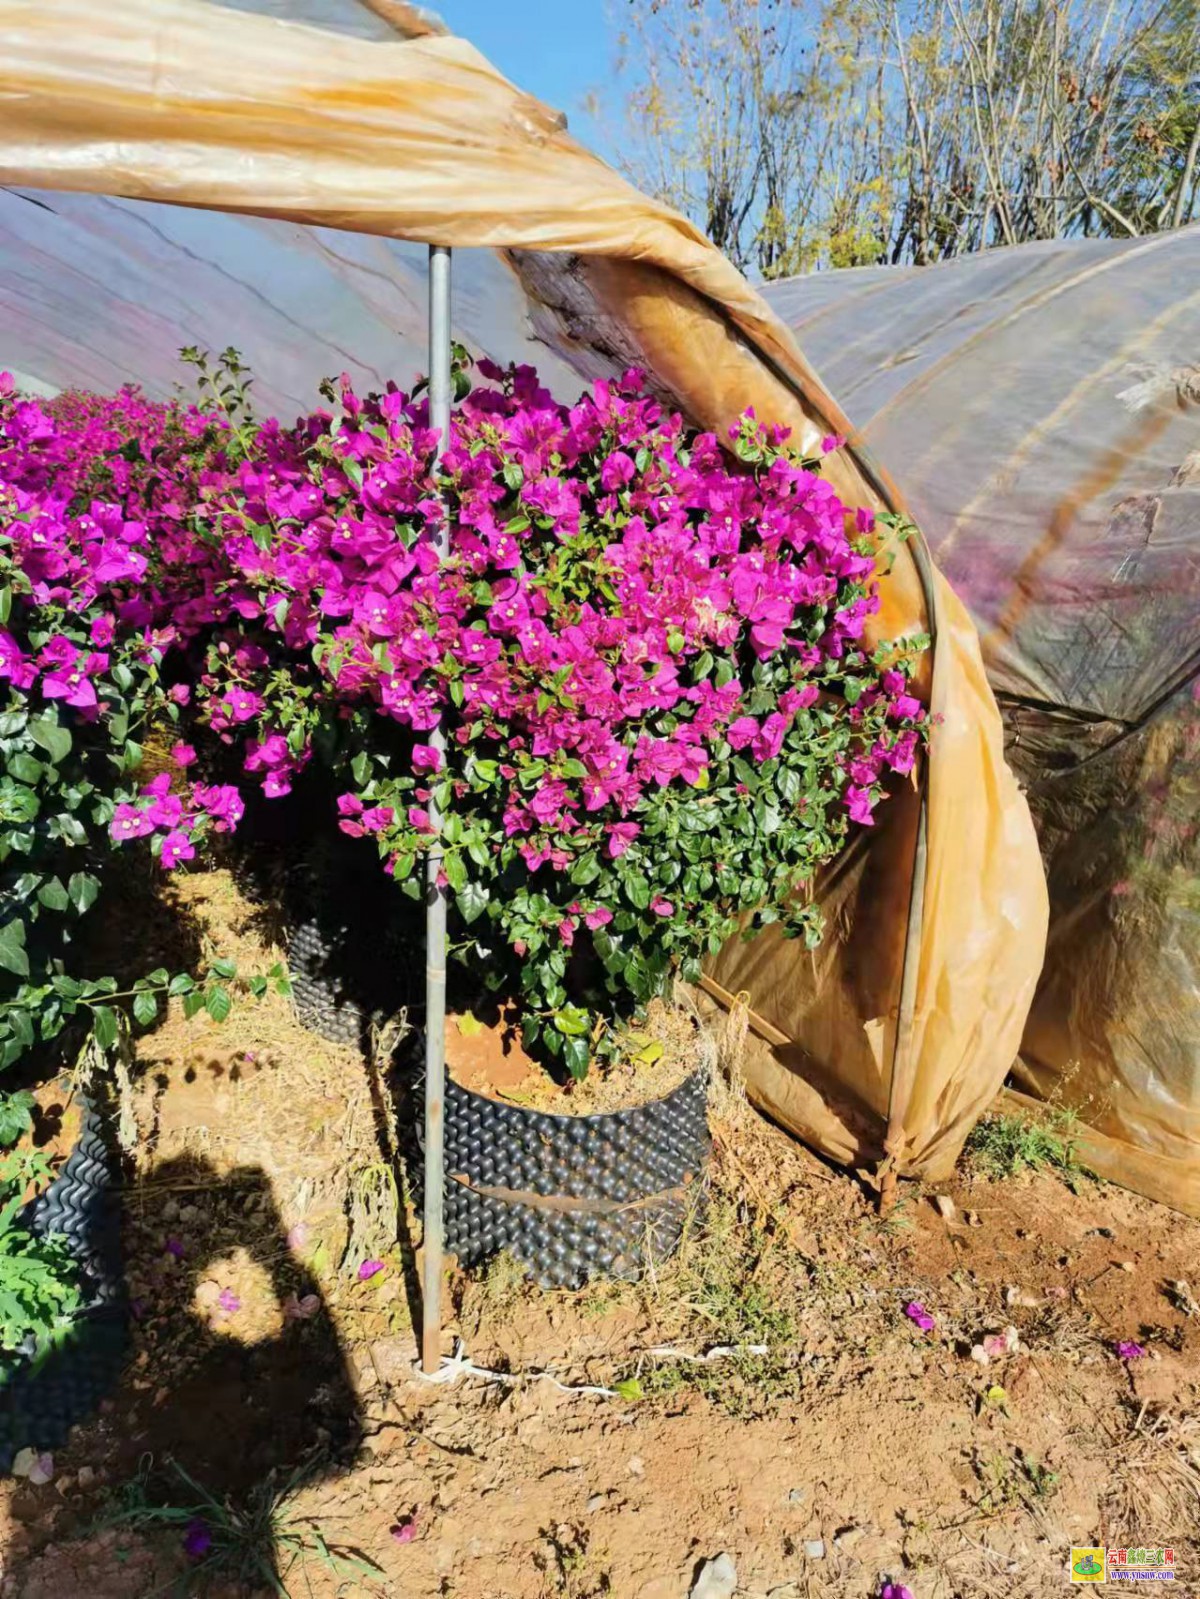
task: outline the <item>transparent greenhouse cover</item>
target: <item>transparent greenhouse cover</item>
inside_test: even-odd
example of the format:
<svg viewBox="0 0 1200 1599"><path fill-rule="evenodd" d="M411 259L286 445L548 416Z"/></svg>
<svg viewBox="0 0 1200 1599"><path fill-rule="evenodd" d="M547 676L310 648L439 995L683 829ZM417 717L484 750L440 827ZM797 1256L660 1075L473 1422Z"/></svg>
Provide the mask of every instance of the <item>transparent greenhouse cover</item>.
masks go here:
<svg viewBox="0 0 1200 1599"><path fill-rule="evenodd" d="M455 332L478 353L534 361L562 395L632 363L697 425L724 432L745 408L787 424L806 452L849 425L767 303L682 216L642 195L568 136L561 116L513 87L464 41L431 32L401 0L246 0L236 9L170 0L0 0L0 184L0 360L39 384L107 387L135 378L156 394L171 392L180 344L236 345L257 373L259 405L289 414L310 406L318 379L345 369L360 379L405 378L425 366L423 242L455 246ZM903 789L821 885L831 931L815 955L771 935L729 947L708 981L724 997L749 992L755 1043L746 1058L750 1091L783 1122L835 1160L943 1175L1015 1058L1042 960L1047 914L1045 882L1029 810L1003 757L1003 729L968 612L936 571L923 586L913 542L885 554L876 637L937 630L920 685L938 718L926 771L928 848L910 1037L896 1041L919 802L915 789ZM856 447L827 457L827 473L844 499L878 508L899 503L893 486Z"/></svg>
<svg viewBox="0 0 1200 1599"><path fill-rule="evenodd" d="M1025 1034L1018 1077L1031 1091L1077 1110L1098 1136L1088 1140L1089 1159L1102 1173L1200 1214L1200 226L1147 239L1034 244L921 270L866 269L780 282L767 295L872 447L900 480L941 568L970 608L1005 719L1009 759L1028 790L1049 874L1051 918L1046 964Z"/></svg>

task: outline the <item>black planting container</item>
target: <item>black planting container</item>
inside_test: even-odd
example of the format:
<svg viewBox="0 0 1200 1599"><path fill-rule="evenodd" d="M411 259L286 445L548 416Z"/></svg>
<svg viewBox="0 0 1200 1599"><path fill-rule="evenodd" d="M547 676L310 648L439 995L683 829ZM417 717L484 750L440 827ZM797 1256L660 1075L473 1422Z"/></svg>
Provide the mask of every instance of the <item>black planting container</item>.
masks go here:
<svg viewBox="0 0 1200 1599"><path fill-rule="evenodd" d="M127 1345L127 1312L121 1258L117 1155L105 1138L102 1115L93 1103L85 1104L80 1136L56 1178L22 1213L20 1222L38 1235L62 1234L81 1271L84 1298L65 1336L40 1362L35 1360L32 1340L14 1353L0 1354L0 1471L9 1471L14 1455L25 1446L51 1451L64 1443L71 1428L91 1415L114 1384L124 1363Z"/></svg>
<svg viewBox="0 0 1200 1599"><path fill-rule="evenodd" d="M649 1259L663 1260L677 1248L687 1212L695 1200L711 1150L706 1114L707 1068L701 1067L666 1097L622 1111L585 1116L556 1115L495 1101L448 1080L445 1104L445 1245L465 1267L478 1267L503 1251L517 1259L543 1287L579 1287L591 1277L635 1278L643 1272ZM414 1186L420 1193L423 1178L419 1156L413 1163Z"/></svg>
<svg viewBox="0 0 1200 1599"><path fill-rule="evenodd" d="M302 1025L332 1042L367 1051L373 1030L411 1000L410 979L424 964L415 961L407 931L413 920L413 909L384 874L373 846L337 836L311 845L288 871L284 909L294 1009Z"/></svg>

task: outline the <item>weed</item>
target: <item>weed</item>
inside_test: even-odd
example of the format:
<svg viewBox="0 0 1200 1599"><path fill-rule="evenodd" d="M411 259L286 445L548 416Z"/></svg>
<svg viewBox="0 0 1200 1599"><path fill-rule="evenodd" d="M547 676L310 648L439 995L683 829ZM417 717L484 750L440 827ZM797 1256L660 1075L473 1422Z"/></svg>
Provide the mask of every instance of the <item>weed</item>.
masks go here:
<svg viewBox="0 0 1200 1599"><path fill-rule="evenodd" d="M293 1515L294 1497L317 1468L316 1461L305 1462L280 1483L273 1474L249 1491L242 1503L216 1497L188 1474L177 1462L171 1462L171 1481L155 1481L149 1459L141 1471L118 1492L116 1506L98 1518L98 1530L121 1527L176 1532L193 1563L187 1572L144 1598L172 1591L180 1595L206 1590L214 1577L256 1590L262 1584L281 1599L290 1599L284 1580L293 1569L315 1561L336 1578L383 1578L382 1570L352 1550L331 1543L316 1522Z"/></svg>
<svg viewBox="0 0 1200 1599"><path fill-rule="evenodd" d="M342 1263L342 1271L351 1276L363 1260L385 1255L394 1248L399 1229L400 1195L393 1166L381 1161L360 1165L351 1173L349 1185L349 1231Z"/></svg>
<svg viewBox="0 0 1200 1599"><path fill-rule="evenodd" d="M1081 1180L1095 1176L1077 1157L1080 1123L1076 1112L1060 1108L1048 1112L1044 1117L1015 1113L999 1113L985 1116L975 1127L966 1142L964 1153L969 1165L991 1180L1010 1179L1025 1171L1049 1170L1058 1174L1074 1193L1078 1190Z"/></svg>
<svg viewBox="0 0 1200 1599"><path fill-rule="evenodd" d="M1051 1470L1033 1456L1019 1449L1011 1455L997 1454L976 1462L975 1469L985 1489L978 1508L984 1515L994 1515L1016 1508L1030 1508L1051 1498L1059 1486L1059 1473Z"/></svg>
<svg viewBox="0 0 1200 1599"><path fill-rule="evenodd" d="M636 1372L647 1395L669 1395L685 1389L700 1393L735 1417L758 1415L773 1400L795 1391L800 1378L794 1360L797 1332L793 1309L798 1294L797 1259L729 1195L715 1194L702 1215L692 1216L676 1259L642 1286L647 1306L665 1339L702 1347L732 1346L736 1353L710 1363L659 1356L651 1370ZM752 1353L744 1346L766 1346L766 1354Z"/></svg>
<svg viewBox="0 0 1200 1599"><path fill-rule="evenodd" d="M598 1599L613 1592L608 1572L597 1569L597 1559L590 1546L590 1534L583 1527L559 1524L550 1529L542 1529L540 1536L545 1546L534 1555L535 1563L547 1579L546 1595L561 1599Z"/></svg>
<svg viewBox="0 0 1200 1599"><path fill-rule="evenodd" d="M469 1275L463 1287L459 1307L460 1321L467 1335L474 1337L488 1324L500 1322L510 1314L528 1286L528 1275L523 1265L507 1251L502 1251L489 1260L482 1269Z"/></svg>

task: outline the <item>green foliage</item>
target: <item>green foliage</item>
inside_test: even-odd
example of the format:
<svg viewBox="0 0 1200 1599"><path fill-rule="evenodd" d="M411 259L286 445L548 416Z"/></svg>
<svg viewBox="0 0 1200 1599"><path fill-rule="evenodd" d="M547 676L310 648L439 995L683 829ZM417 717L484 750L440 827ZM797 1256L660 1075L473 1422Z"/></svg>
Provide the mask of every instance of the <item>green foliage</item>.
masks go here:
<svg viewBox="0 0 1200 1599"><path fill-rule="evenodd" d="M964 1157L970 1166L994 1182L1011 1179L1024 1172L1051 1171L1057 1173L1074 1192L1082 1179L1095 1175L1077 1157L1079 1122L1075 1112L1057 1108L1041 1118L1019 1113L998 1113L985 1116L971 1132L964 1149Z"/></svg>
<svg viewBox="0 0 1200 1599"><path fill-rule="evenodd" d="M80 1302L77 1268L63 1238L56 1235L37 1237L19 1221L30 1185L43 1186L50 1176L49 1164L41 1153L12 1150L0 1157L0 1356L13 1353L32 1337L36 1357L46 1352L66 1327ZM0 1105L0 1128L20 1130L20 1114L28 1115L28 1106L17 1105L17 1096L12 1096L6 1105Z"/></svg>

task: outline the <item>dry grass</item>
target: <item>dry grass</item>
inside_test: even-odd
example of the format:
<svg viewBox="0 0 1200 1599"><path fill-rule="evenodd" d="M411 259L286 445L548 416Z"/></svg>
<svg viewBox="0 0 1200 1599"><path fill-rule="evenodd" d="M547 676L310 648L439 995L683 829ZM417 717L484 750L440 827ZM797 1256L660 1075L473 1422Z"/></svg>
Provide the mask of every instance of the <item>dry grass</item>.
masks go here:
<svg viewBox="0 0 1200 1599"><path fill-rule="evenodd" d="M1177 1415L1142 1404L1134 1417L1127 1438L1118 1446L1112 1468L1111 1489L1106 1506L1107 1531L1117 1540L1136 1537L1160 1542L1193 1540L1200 1523L1200 1415Z"/></svg>

